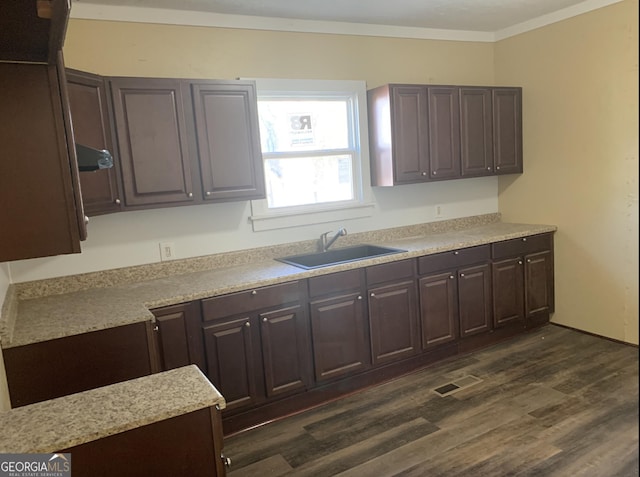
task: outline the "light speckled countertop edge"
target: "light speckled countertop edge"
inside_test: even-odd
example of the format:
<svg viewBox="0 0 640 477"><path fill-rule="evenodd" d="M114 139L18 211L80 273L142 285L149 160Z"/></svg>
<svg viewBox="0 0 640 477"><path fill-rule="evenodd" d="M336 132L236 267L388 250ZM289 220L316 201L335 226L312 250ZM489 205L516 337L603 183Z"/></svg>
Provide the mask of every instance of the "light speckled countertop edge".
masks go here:
<svg viewBox="0 0 640 477"><path fill-rule="evenodd" d="M0 413L0 453L45 453L58 451L209 407L217 406L222 410L226 405L224 398L195 365L189 366L143 377L6 411Z"/></svg>
<svg viewBox="0 0 640 477"><path fill-rule="evenodd" d="M315 269L305 270L270 259L241 265L160 278L123 286L89 290L22 301L10 341L3 337L2 348L8 348L144 321L153 320L153 316L149 309L172 305L275 284L406 259L468 247L489 244L499 241L556 231L557 227L549 225L529 224L516 224L498 222L424 236L406 237L377 243L406 250L405 252ZM66 319L56 319L56 325L50 321L54 318L64 314ZM106 317L105 307L111 311Z"/></svg>

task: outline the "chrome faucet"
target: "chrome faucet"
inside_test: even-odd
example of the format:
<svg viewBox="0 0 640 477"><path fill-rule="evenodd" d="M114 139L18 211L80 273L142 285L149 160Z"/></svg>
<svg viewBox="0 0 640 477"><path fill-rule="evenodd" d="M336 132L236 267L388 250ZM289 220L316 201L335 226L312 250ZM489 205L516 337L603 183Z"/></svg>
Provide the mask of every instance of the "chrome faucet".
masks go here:
<svg viewBox="0 0 640 477"><path fill-rule="evenodd" d="M334 231L324 232L320 237L320 247L322 252L326 252L337 240L341 236L347 236L347 230L342 227L335 234L330 240L326 237Z"/></svg>

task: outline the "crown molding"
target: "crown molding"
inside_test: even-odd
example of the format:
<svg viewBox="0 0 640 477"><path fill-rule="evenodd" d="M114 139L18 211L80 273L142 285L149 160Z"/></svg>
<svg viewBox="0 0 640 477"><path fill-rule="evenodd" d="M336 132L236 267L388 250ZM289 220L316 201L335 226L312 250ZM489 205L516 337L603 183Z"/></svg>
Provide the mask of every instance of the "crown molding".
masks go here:
<svg viewBox="0 0 640 477"><path fill-rule="evenodd" d="M108 5L73 2L71 10L71 18L110 21L208 27L310 33L419 39L478 42L495 42L561 21L588 12L617 3L624 0L586 0L578 4L512 26L495 32L487 32L422 28L360 23L334 22L224 14L166 9Z"/></svg>

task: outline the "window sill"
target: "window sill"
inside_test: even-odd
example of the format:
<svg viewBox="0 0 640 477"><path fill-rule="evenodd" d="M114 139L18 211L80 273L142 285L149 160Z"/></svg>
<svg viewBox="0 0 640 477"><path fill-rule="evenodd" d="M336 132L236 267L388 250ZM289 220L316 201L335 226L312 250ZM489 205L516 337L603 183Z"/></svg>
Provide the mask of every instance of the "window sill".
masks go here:
<svg viewBox="0 0 640 477"><path fill-rule="evenodd" d="M351 205L347 207L334 208L330 208L309 212L310 211L267 215L253 215L249 217L253 227L254 232L271 230L308 225L368 217L373 216L374 203L364 203L357 205Z"/></svg>

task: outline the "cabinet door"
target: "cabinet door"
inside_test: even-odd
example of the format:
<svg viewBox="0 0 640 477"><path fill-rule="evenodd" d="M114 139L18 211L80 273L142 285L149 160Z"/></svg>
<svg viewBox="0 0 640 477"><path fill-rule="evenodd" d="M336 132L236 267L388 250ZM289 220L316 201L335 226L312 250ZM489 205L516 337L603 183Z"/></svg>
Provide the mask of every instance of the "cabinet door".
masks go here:
<svg viewBox="0 0 640 477"><path fill-rule="evenodd" d="M460 269L458 273L458 294L460 329L460 336L464 337L488 331L492 328L492 304L491 281L491 268L489 264L479 265Z"/></svg>
<svg viewBox="0 0 640 477"><path fill-rule="evenodd" d="M0 237L0 262L80 252L80 241L87 237L78 181L78 171L69 114L63 63L61 56L57 66L0 63L0 102L4 119L0 127L0 220L2 230Z"/></svg>
<svg viewBox="0 0 640 477"><path fill-rule="evenodd" d="M428 120L428 106L426 88L421 86L393 86L392 91L391 111L392 117L392 132L394 171L394 183L398 184L416 182L428 180L429 173Z"/></svg>
<svg viewBox="0 0 640 477"><path fill-rule="evenodd" d="M458 336L458 318L456 277L453 271L424 277L419 280L420 294L420 303L422 330L422 347L426 349L455 340Z"/></svg>
<svg viewBox="0 0 640 477"><path fill-rule="evenodd" d="M99 149L109 150L113 156L117 157L116 152L113 147L111 129L107 106L107 98L105 84L102 77L83 72L68 69L66 73L68 94L74 133L76 143ZM112 168L80 173L81 190L86 215L91 216L120 211L121 205L117 181L116 166Z"/></svg>
<svg viewBox="0 0 640 477"><path fill-rule="evenodd" d="M525 311L527 318L533 318L538 315L547 315L554 310L554 296L553 255L551 251L547 250L525 256Z"/></svg>
<svg viewBox="0 0 640 477"><path fill-rule="evenodd" d="M259 132L256 92L254 82L232 82L212 81L191 83L197 143L204 201L251 199L265 198L265 186Z"/></svg>
<svg viewBox="0 0 640 477"><path fill-rule="evenodd" d="M493 174L493 138L492 115L492 93L490 88L460 87L460 119L461 153L461 173L462 177L484 176Z"/></svg>
<svg viewBox="0 0 640 477"><path fill-rule="evenodd" d="M241 407L257 404L261 399L262 393L258 384L259 376L255 360L256 348L259 338L253 333L254 327L248 317L215 322L203 328L207 363L208 377L225 398L228 411Z"/></svg>
<svg viewBox="0 0 640 477"><path fill-rule="evenodd" d="M368 351L365 330L366 325L362 297L359 292L322 300L312 301L310 305L311 313L312 337L316 380L320 382L344 376L365 369L368 365Z"/></svg>
<svg viewBox="0 0 640 477"><path fill-rule="evenodd" d="M494 316L494 326L497 327L516 322L520 322L524 324L524 279L523 260L520 258L513 258L492 263L493 296Z"/></svg>
<svg viewBox="0 0 640 477"><path fill-rule="evenodd" d="M370 289L368 297L372 359L374 365L382 364L411 356L419 351L416 293L416 286L413 280L404 282Z"/></svg>
<svg viewBox="0 0 640 477"><path fill-rule="evenodd" d="M259 314L261 335L264 376L267 396L272 397L306 389L309 384L310 350L306 315L302 306L297 305L291 307Z"/></svg>
<svg viewBox="0 0 640 477"><path fill-rule="evenodd" d="M523 173L522 154L522 88L493 88L493 123L494 145L494 165L496 174Z"/></svg>
<svg viewBox="0 0 640 477"><path fill-rule="evenodd" d="M429 153L430 179L451 179L460 177L460 119L459 98L458 87L428 87L429 132Z"/></svg>
<svg viewBox="0 0 640 477"><path fill-rule="evenodd" d="M193 183L185 120L184 95L180 80L168 79L133 78L114 78L110 80L119 150L125 202L126 207L165 204L189 203L194 201Z"/></svg>
<svg viewBox="0 0 640 477"><path fill-rule="evenodd" d="M163 371L195 363L202 370L206 369L202 339L200 310L197 302L191 302L157 309L152 311L157 320L155 329L157 335L159 367Z"/></svg>

